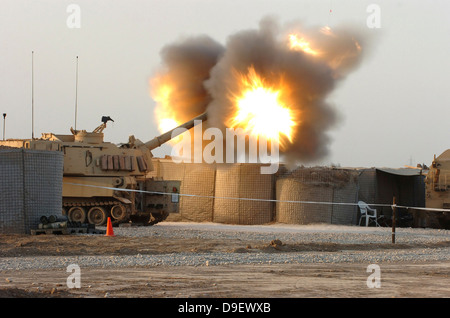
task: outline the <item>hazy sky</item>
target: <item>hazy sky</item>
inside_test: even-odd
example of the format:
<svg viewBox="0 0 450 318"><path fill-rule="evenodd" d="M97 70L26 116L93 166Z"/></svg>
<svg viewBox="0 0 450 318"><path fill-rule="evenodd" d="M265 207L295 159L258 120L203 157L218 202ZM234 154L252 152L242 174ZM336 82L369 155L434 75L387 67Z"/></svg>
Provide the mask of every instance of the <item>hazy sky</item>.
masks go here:
<svg viewBox="0 0 450 318"><path fill-rule="evenodd" d="M130 134L145 142L158 134L153 115L155 104L149 94L148 81L160 65L160 51L163 46L186 36L206 34L225 45L227 37L241 30L257 28L260 20L267 16L274 16L282 24L298 20L309 26L336 26L350 24L371 34L374 39L361 66L339 85L329 99L344 120L328 134L332 139L329 158L316 164L338 164L351 167L399 167L421 163L430 164L434 154L438 155L450 147L450 80L450 1L423 1L282 0L132 0L72 1L52 0L0 0L0 113L6 113L6 138L31 138L31 52L34 51L34 133L37 138L44 132L70 134L69 129L74 126L76 57L79 56L78 107L77 128L91 130L98 126L102 115L107 115L116 120L105 129L105 140L117 143L126 142ZM68 28L67 20L71 13L66 10L70 4L77 4L80 9L80 28ZM367 19L373 13L366 10L371 3L380 7L380 28L368 28ZM171 153L169 147L162 147L153 153L158 156Z"/></svg>

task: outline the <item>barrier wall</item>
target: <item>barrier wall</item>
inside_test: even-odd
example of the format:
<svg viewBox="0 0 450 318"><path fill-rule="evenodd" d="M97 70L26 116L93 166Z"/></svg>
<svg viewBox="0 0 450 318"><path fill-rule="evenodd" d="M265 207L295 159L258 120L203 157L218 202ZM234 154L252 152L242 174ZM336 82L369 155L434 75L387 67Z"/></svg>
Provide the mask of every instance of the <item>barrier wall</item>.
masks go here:
<svg viewBox="0 0 450 318"><path fill-rule="evenodd" d="M181 194L196 195L200 197L181 196L180 203L180 212L171 214L167 221L180 221L211 222L237 224L262 224L273 222L296 224L324 223L333 224L354 225L358 223L359 209L356 204L360 200L368 202L375 202L377 193L376 171L372 169L361 169L326 167L299 167L292 171L281 165L278 173L273 175L261 174L260 169L262 165L246 163L214 165L204 164L181 163L177 164L170 159L154 159L155 170L151 176L167 180L181 180ZM324 202L329 204L282 202L277 201L293 201ZM278 202L257 201L257 199L268 200L275 200ZM335 203L349 203L354 205L340 205ZM238 200L250 198L255 200Z"/></svg>
<svg viewBox="0 0 450 318"><path fill-rule="evenodd" d="M353 170L326 168L299 168L290 172L285 172L279 175L276 182L276 201L305 201L310 203L276 202L275 211L275 220L280 223L299 224L324 223L333 224L356 224L357 218L357 207L355 206L332 204L333 203L357 203L358 199L357 172ZM331 203L329 204L317 204L312 202Z"/></svg>
<svg viewBox="0 0 450 318"><path fill-rule="evenodd" d="M0 149L0 191L1 195L0 206L0 233L29 234L31 229L37 229L39 222L40 216L62 215L62 187L63 165L63 153L55 151L42 151L23 149Z"/></svg>
<svg viewBox="0 0 450 318"><path fill-rule="evenodd" d="M249 225L263 224L271 222L273 218L272 214L273 208L273 203L265 201L256 201L225 199L226 198L245 198L269 200L273 198L274 193L274 176L269 174L260 174L261 164L255 164L241 163L243 164L223 165L217 166L216 174L215 187L214 216L213 221L220 223L242 224Z"/></svg>
<svg viewBox="0 0 450 318"><path fill-rule="evenodd" d="M213 217L213 209L214 199L209 197L214 197L215 177L215 169L212 165L196 163L176 163L169 159L160 159L154 166L157 172L153 172L157 177L166 180L176 180L181 181L180 192L182 194L195 195L193 196L180 196L179 213L171 213L167 220L170 221L189 221L198 222L207 221L211 222Z"/></svg>

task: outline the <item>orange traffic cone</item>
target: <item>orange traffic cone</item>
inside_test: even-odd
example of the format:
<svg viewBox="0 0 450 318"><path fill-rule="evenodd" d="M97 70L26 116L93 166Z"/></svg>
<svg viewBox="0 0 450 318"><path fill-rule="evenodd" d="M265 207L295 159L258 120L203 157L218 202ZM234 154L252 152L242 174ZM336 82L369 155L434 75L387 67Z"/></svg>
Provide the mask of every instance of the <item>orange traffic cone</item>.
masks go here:
<svg viewBox="0 0 450 318"><path fill-rule="evenodd" d="M105 237L106 236L115 236L113 230L112 226L111 219L112 218L108 217L107 222L107 229Z"/></svg>

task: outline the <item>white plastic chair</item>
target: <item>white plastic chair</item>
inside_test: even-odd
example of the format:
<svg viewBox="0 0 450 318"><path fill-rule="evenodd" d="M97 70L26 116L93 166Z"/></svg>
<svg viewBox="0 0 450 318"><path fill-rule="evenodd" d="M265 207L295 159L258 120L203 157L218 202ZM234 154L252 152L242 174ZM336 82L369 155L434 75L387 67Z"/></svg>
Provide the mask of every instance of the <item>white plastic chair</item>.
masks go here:
<svg viewBox="0 0 450 318"><path fill-rule="evenodd" d="M370 208L368 204L362 201L359 201L358 204L359 207L361 212L361 216L359 221L359 225L361 225L361 221L364 216L366 223L366 228L369 224L369 220L371 219L375 222L376 226L380 226L377 221L377 210L372 208Z"/></svg>

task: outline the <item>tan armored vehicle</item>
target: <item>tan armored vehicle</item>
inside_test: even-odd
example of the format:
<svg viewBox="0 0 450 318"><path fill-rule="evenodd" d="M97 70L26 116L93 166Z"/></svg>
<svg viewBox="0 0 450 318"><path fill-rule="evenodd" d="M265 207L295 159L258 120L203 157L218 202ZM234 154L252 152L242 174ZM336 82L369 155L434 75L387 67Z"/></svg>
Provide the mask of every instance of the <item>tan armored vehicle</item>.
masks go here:
<svg viewBox="0 0 450 318"><path fill-rule="evenodd" d="M170 212L175 212L178 207L178 198L181 181L155 180L146 176L153 170L151 150L155 149L173 138L172 130L144 143L130 135L128 143L119 146L103 140L106 124L111 118L103 116L101 125L91 132L71 129L71 135L59 135L51 133L45 133L38 139L0 141L0 144L6 146L42 150L62 151L64 155L63 190L63 212L72 221L100 225L105 224L106 220L110 216L114 224L132 221L151 225L166 219ZM176 128L191 129L196 124L195 120L207 120L205 113Z"/></svg>
<svg viewBox="0 0 450 318"><path fill-rule="evenodd" d="M425 201L427 208L449 209L449 212L430 211L422 213L420 218L421 226L450 229L450 148L437 157L435 156L426 178L425 183L426 190Z"/></svg>

